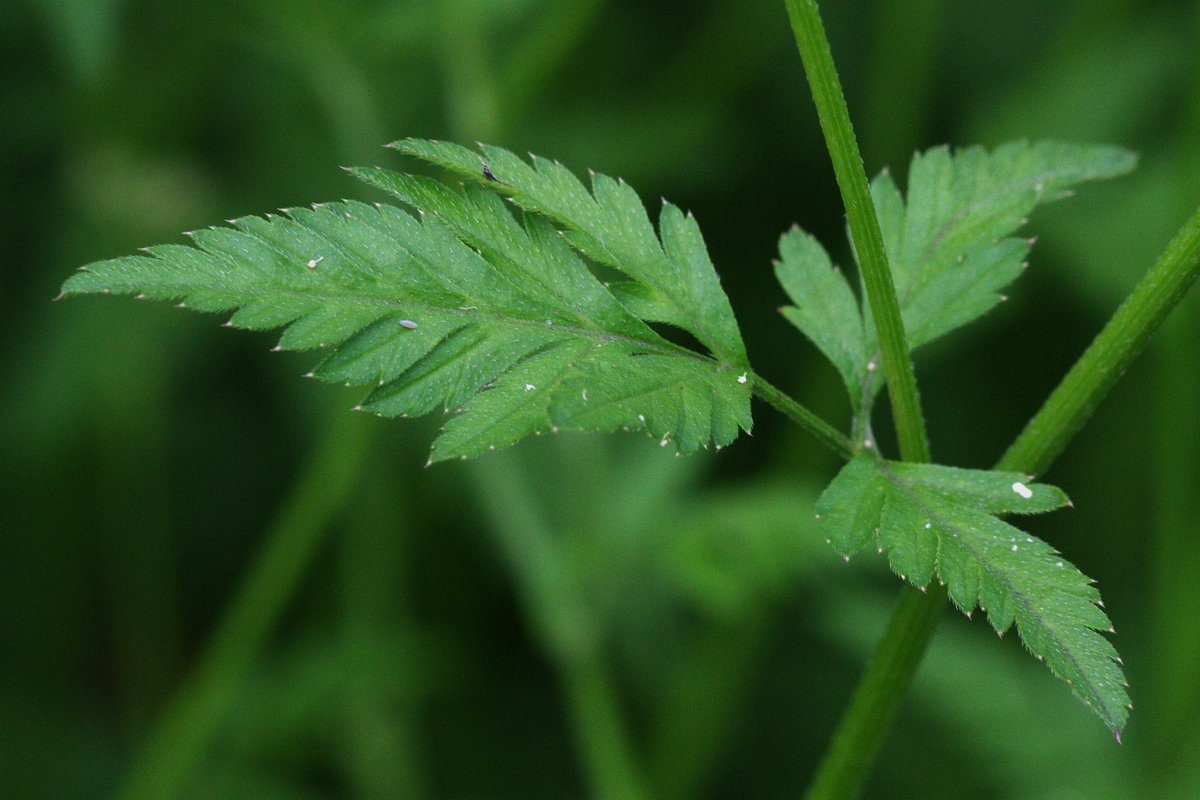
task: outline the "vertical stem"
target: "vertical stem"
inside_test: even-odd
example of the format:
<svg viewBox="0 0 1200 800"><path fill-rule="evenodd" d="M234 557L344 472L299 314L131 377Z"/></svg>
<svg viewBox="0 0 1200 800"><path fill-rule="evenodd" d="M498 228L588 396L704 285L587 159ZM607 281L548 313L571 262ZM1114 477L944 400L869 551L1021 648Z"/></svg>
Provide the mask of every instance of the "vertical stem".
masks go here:
<svg viewBox="0 0 1200 800"><path fill-rule="evenodd" d="M876 323L902 458L909 461L928 461L930 456L911 360L866 176L815 0L785 0L847 212L851 234ZM998 468L1042 473L1080 428L1170 310L1194 282L1200 265L1200 210L1168 246L1164 253L1001 460ZM944 606L945 589L923 593L906 586L878 650L857 690L812 784L808 798L853 798L859 794L867 773L906 692Z"/></svg>
<svg viewBox="0 0 1200 800"><path fill-rule="evenodd" d="M815 0L787 0L787 7L848 218L851 235L880 342L881 358L902 458L907 461L926 462L931 458L911 357L869 185L843 93ZM906 585L879 648L857 688L811 786L809 798L849 798L857 796L904 697L944 606L945 590L939 587L925 593Z"/></svg>
<svg viewBox="0 0 1200 800"><path fill-rule="evenodd" d="M1169 313L1200 274L1200 212L1199 208L1111 319L995 468L1039 474L1047 469ZM854 696L810 789L809 800L841 800L858 796L862 783L914 673L944 604L945 589L932 589L925 595L907 586L880 646ZM913 651L902 645L909 640Z"/></svg>
<svg viewBox="0 0 1200 800"><path fill-rule="evenodd" d="M925 593L906 585L880 642L858 686L806 795L807 800L839 800L858 797L869 774L877 754L903 701L945 605L946 590L938 585Z"/></svg>
<svg viewBox="0 0 1200 800"><path fill-rule="evenodd" d="M868 299L876 325L881 349L881 357L902 457L906 461L928 462L930 456L914 371L907 344L899 307L866 174L830 49L815 0L787 0L787 7L848 218L851 238L857 254Z"/></svg>
<svg viewBox="0 0 1200 800"><path fill-rule="evenodd" d="M651 796L645 787L624 719L619 710L621 704L609 670L601 654L590 656L574 655L559 659L558 670L579 747L583 754L582 763L587 772L591 795L598 800L649 800Z"/></svg>

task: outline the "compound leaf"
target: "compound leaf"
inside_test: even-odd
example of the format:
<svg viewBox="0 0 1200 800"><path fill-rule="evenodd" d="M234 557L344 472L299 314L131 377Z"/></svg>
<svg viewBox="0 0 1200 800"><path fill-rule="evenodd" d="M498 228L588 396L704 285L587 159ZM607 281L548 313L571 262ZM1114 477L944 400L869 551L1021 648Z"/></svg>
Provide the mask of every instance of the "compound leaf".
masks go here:
<svg viewBox="0 0 1200 800"><path fill-rule="evenodd" d="M1127 720L1129 702L1117 652L1100 632L1113 630L1091 581L1044 542L1000 519L995 515L1041 513L1069 504L1065 494L1055 487L1034 483L1019 473L959 469L935 465L889 462L866 453L851 459L819 499L816 510L832 546L846 558L873 541L899 576L922 589L935 579L945 585L953 603L969 616L976 607L984 609L992 626L1000 635L1015 623L1025 647L1061 679L1118 734Z"/></svg>
<svg viewBox="0 0 1200 800"><path fill-rule="evenodd" d="M863 384L862 375L869 356L857 300L849 283L842 272L834 267L828 254L817 240L796 226L780 239L779 249L781 257L775 266L777 278L795 305L782 308L781 313L810 339L834 365L841 375L850 396L856 401L862 394Z"/></svg>
<svg viewBox="0 0 1200 800"><path fill-rule="evenodd" d="M591 172L591 191L562 164L532 155L530 164L504 149L481 144L479 153L456 144L411 138L391 145L402 152L447 169L506 196L523 209L546 216L565 228L565 238L587 257L621 271L638 282L659 311L653 316L679 324L690 332L722 362L746 368L746 353L728 300L724 295L694 218L664 200L657 234L638 195L624 181ZM386 170L375 170L375 179L382 180Z"/></svg>
<svg viewBox="0 0 1200 800"><path fill-rule="evenodd" d="M1000 292L1022 273L1032 240L1012 237L1037 205L1068 196L1072 186L1090 180L1113 177L1131 170L1137 158L1120 148L1047 142L1031 143L1018 140L988 151L979 146L955 151L942 146L914 155L910 168L907 201L886 169L872 181L871 188L910 348L916 348L978 318L1004 299ZM795 306L784 309L784 314L834 362L845 381L857 418L866 417L883 383L882 372L873 368L879 361L873 322L846 299L849 285L840 274L830 278L831 262L818 245L797 247L798 233L782 237L780 281ZM822 307L850 319L831 320L812 309ZM846 329L852 325L862 329L861 337L852 337Z"/></svg>
<svg viewBox="0 0 1200 800"><path fill-rule="evenodd" d="M549 218L531 212L518 218L498 195L476 186L452 187L430 180L365 169L358 174L392 191L422 213L416 218L398 207L347 202L290 209L283 214L230 220L231 226L194 232L194 246L169 245L147 248L145 254L90 264L64 284L63 294L122 293L168 300L203 311L234 311L227 326L255 329L284 328L278 349L329 351L310 375L327 380L374 387L359 407L386 416L420 415L440 407L457 411L433 445L432 460L469 456L513 443L528 434L564 430L642 429L681 452L730 442L751 423L744 351L734 323L727 343L743 356L736 363L669 343L631 312L597 279ZM693 221L664 212L662 246L650 231L663 261L709 262ZM712 275L718 298L707 305L729 307ZM671 275L661 275L658 284L671 290Z"/></svg>

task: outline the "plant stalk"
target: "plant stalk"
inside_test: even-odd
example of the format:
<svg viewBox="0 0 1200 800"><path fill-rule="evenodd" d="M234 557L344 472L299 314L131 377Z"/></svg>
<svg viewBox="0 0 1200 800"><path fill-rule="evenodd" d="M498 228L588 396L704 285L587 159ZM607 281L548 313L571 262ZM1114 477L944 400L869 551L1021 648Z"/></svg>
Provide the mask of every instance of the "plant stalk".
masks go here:
<svg viewBox="0 0 1200 800"><path fill-rule="evenodd" d="M829 45L815 0L787 0L786 5L848 218L851 239L858 257L865 289L877 330L881 351L881 358L902 458L906 461L929 462L930 454L912 360L908 347L898 302L867 177Z"/></svg>
<svg viewBox="0 0 1200 800"><path fill-rule="evenodd" d="M828 42L815 0L787 0L788 12L847 213L851 235L876 327L901 456L905 461L928 462L931 456L913 367L898 302L866 173ZM807 794L810 800L857 797L898 711L945 604L945 590L937 586L926 593L906 585L883 639L855 692Z"/></svg>
<svg viewBox="0 0 1200 800"><path fill-rule="evenodd" d="M782 413L816 438L844 459L851 459L856 451L853 442L838 430L787 394L771 384L756 373L751 373L752 389L754 394Z"/></svg>
<svg viewBox="0 0 1200 800"><path fill-rule="evenodd" d="M806 795L806 800L842 800L859 796L882 744L889 732L945 606L946 589L935 583L924 593L910 585L905 585L885 631L854 693Z"/></svg>
<svg viewBox="0 0 1200 800"><path fill-rule="evenodd" d="M997 468L1024 471L1035 475L1043 473L1088 420L1099 403L1145 346L1151 336L1200 275L1200 211L1199 207L1171 241L1162 254L1059 384L1000 460Z"/></svg>
<svg viewBox="0 0 1200 800"><path fill-rule="evenodd" d="M1155 263L994 468L1039 474L1047 470L1162 322L1200 275L1200 209L1196 210ZM894 717L944 607L945 589L931 590L926 594L906 586L878 649L860 683L810 789L807 800L847 800L858 796L867 772ZM911 639L914 650L898 648L897 639Z"/></svg>
<svg viewBox="0 0 1200 800"><path fill-rule="evenodd" d="M852 241L858 254L867 295L875 318L902 458L909 461L928 461L930 456L911 359L861 156L815 0L787 0L786 4L848 216ZM1200 210L1189 221L996 466L1001 469L1043 473L1078 431L1165 317L1195 281L1200 267ZM945 604L945 589L923 592L906 585L881 642L860 683L810 787L808 800L840 800L858 797L871 766L908 689Z"/></svg>

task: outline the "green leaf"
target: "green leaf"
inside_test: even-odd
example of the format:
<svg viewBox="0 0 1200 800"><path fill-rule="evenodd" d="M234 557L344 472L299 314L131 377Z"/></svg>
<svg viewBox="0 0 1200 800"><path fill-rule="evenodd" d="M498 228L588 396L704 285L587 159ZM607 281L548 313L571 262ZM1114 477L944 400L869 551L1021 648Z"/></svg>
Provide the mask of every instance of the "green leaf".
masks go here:
<svg viewBox="0 0 1200 800"><path fill-rule="evenodd" d="M508 197L522 208L546 216L564 227L567 240L589 258L624 272L644 287L662 309L650 318L671 320L693 334L723 363L747 369L746 353L728 300L722 290L694 217L663 200L658 236L637 194L624 181L591 172L591 191L561 164L531 155L532 165L500 148L480 144L480 153L452 143L411 139L392 143L399 151L445 168ZM381 182L387 171L377 169L364 177Z"/></svg>
<svg viewBox="0 0 1200 800"><path fill-rule="evenodd" d="M1044 142L1012 142L990 152L978 146L954 152L943 146L915 155L910 168L907 203L886 169L870 185L910 347L917 348L979 317L1004 299L1001 291L1022 273L1032 240L1012 237L1037 205L1070 195L1070 187L1085 181L1116 176L1131 170L1137 159L1120 148ZM781 240L780 282L795 306L784 309L785 316L827 355L843 376L858 422L867 417L884 380L881 371L873 368L879 361L874 325L860 313L847 281L840 273L831 276L832 264L822 248L794 231Z"/></svg>
<svg viewBox="0 0 1200 800"><path fill-rule="evenodd" d="M776 277L795 305L782 308L781 312L793 325L806 334L839 371L853 402L857 402L863 391L862 373L869 357L863 325L856 297L843 273L834 267L828 254L816 239L798 228L794 227L780 239L779 249L781 257L776 264Z"/></svg>
<svg viewBox="0 0 1200 800"><path fill-rule="evenodd" d="M252 329L284 328L278 349L330 351L310 375L326 380L374 387L359 407L386 416L420 415L441 407L455 412L434 444L431 460L470 456L515 442L528 434L554 431L640 429L685 453L710 444L726 445L751 424L746 368L668 342L627 310L595 276L549 220L533 213L518 219L498 195L477 187L450 187L428 179L392 175L377 170L360 172L422 211L418 219L394 206L343 202L287 210L284 215L232 219L231 226L194 232L194 247L171 245L148 248L146 254L91 264L65 283L63 293L121 293L183 301L181 305L204 311L236 311L226 325ZM668 221L669 236L689 238L687 222ZM672 239L661 252L675 252L681 246Z"/></svg>
<svg viewBox="0 0 1200 800"><path fill-rule="evenodd" d="M1117 652L1099 632L1113 629L1101 607L1100 596L1091 581L1044 542L999 519L996 515L1042 513L1070 503L1058 488L1033 482L1019 473L959 469L935 465L889 462L864 453L849 461L818 501L817 512L833 547L846 558L872 542L886 555L894 572L923 590L934 578L946 586L952 602L969 616L977 606L984 609L993 628L1001 635L1015 622L1026 648L1069 686L1118 735L1127 720L1129 702Z"/></svg>

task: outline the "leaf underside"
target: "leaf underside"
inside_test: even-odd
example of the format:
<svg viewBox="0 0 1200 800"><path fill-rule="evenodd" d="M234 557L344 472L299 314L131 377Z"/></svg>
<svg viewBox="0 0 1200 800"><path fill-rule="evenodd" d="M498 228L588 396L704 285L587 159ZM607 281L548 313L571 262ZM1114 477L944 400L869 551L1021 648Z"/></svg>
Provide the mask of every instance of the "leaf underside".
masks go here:
<svg viewBox="0 0 1200 800"><path fill-rule="evenodd" d="M872 180L871 189L910 348L916 348L978 318L1004 299L1000 292L1023 272L1032 240L1012 237L1037 205L1069 196L1071 187L1090 180L1114 177L1129 171L1137 161L1133 154L1119 148L1046 142L1012 142L989 152L979 146L956 151L941 146L915 155L910 166L907 198L903 197L887 170ZM793 305L782 310L786 318L817 346L836 367L848 391L860 432L884 383L873 320L859 311L859 302L845 275L834 268L829 256L817 240L795 227L781 238L776 274Z"/></svg>
<svg viewBox="0 0 1200 800"><path fill-rule="evenodd" d="M1068 504L1065 494L1052 486L1026 482L1028 478L1017 473L960 469L935 465L889 462L863 452L845 466L817 502L817 513L833 547L847 559L871 543L887 555L891 568L905 580L923 589L934 579L945 586L953 603L968 615L980 606L999 635L1015 623L1023 643L1118 735L1128 718L1129 699L1117 652L1100 631L1112 632L1112 625L1100 605L1100 595L1090 580L1046 543L1002 520L996 515L1042 513Z"/></svg>
<svg viewBox="0 0 1200 800"><path fill-rule="evenodd" d="M431 460L472 456L513 443L529 434L555 431L641 429L684 454L712 444L723 447L751 426L745 349L694 219L665 202L656 232L636 194L624 184L596 174L591 193L563 167L538 158L533 169L506 151L484 147L485 157L441 142L408 142L406 151L463 173L461 160L473 158L475 184L462 186L375 169L352 170L360 177L395 194L419 216L390 205L339 202L285 210L284 214L232 219L229 225L190 233L194 246L166 245L144 249L145 254L89 264L64 284L63 294L116 293L182 301L180 305L202 311L233 312L227 326L257 330L284 328L278 347L287 350L325 349L328 353L310 375L326 380L374 387L359 408L385 416L416 416L442 408L455 411L433 445ZM662 338L645 320L670 322L692 333L712 354L692 351ZM615 294L595 277L580 253L625 272L630 286ZM632 291L644 301L627 307L617 298ZM514 215L503 194L526 210Z"/></svg>

